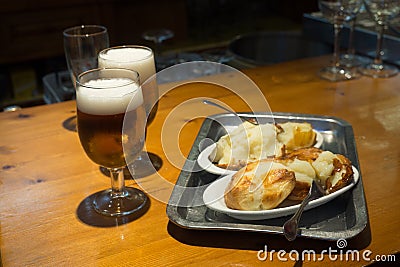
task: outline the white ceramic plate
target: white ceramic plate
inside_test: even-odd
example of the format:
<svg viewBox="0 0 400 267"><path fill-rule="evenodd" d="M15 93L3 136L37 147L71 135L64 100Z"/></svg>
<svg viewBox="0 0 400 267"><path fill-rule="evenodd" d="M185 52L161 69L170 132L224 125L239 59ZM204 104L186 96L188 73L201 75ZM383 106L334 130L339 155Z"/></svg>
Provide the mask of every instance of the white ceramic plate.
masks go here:
<svg viewBox="0 0 400 267"><path fill-rule="evenodd" d="M205 148L199 155L197 161L200 167L205 170L211 173L219 175L226 175L231 174L237 172L235 171L229 170L216 166L212 161L212 160L215 156L216 150L216 143L213 144ZM316 144L313 146L318 148L322 146L323 140L323 136L318 132L314 130L316 134Z"/></svg>
<svg viewBox="0 0 400 267"><path fill-rule="evenodd" d="M224 196L225 190L229 183L233 174L229 174L211 183L206 189L203 194L203 200L206 206L211 209L228 215L234 218L242 220L257 220L270 219L284 216L294 214L301 204L268 210L256 211L248 211L234 210L227 207L224 200ZM309 202L305 209L306 210L322 205L332 200L352 188L359 180L359 172L353 165L354 178L352 183L337 191Z"/></svg>

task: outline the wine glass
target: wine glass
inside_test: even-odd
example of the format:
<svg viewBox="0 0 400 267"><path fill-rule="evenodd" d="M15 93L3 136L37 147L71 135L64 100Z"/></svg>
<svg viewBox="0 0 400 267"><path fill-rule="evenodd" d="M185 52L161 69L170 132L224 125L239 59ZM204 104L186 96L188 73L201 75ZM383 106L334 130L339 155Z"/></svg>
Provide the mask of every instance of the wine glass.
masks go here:
<svg viewBox="0 0 400 267"><path fill-rule="evenodd" d="M341 55L340 60L340 65L349 68L357 67L367 63L371 61L367 58L359 55L356 55L355 51L354 40L355 29L356 25L357 17L354 17L349 23L349 30L348 45L347 52Z"/></svg>
<svg viewBox="0 0 400 267"><path fill-rule="evenodd" d="M376 23L378 28L377 39L376 54L375 58L373 62L364 66L360 67L359 70L363 75L370 76L376 78L385 78L393 76L398 73L398 69L394 66L384 64L382 59L383 51L382 47L383 45L383 37L384 31L387 26L389 21L400 13L400 0L364 0L365 7Z"/></svg>
<svg viewBox="0 0 400 267"><path fill-rule="evenodd" d="M171 65L170 59L167 58L169 57L163 57L162 54L162 44L164 41L174 37L174 32L168 29L153 29L155 30L151 30L145 31L142 35L143 39L153 42L155 45L154 49L156 56L156 60L155 58L157 69L159 70L163 69Z"/></svg>
<svg viewBox="0 0 400 267"><path fill-rule="evenodd" d="M157 29L153 30L149 30L143 33L142 36L145 40L151 41L155 43L156 47L159 47L162 43L162 42L171 38L174 37L174 33L170 30L168 29ZM156 49L156 52L157 54L161 52L161 50Z"/></svg>
<svg viewBox="0 0 400 267"><path fill-rule="evenodd" d="M76 79L79 74L90 69L97 68L97 57L99 52L105 48L109 47L109 38L107 28L100 25L81 25L68 28L63 31L64 48L68 70L69 70L73 86L76 86ZM62 124L69 130L76 131L76 116L69 118Z"/></svg>
<svg viewBox="0 0 400 267"><path fill-rule="evenodd" d="M93 204L94 208L98 213L109 216L122 216L131 214L143 208L148 201L147 196L141 191L135 188L125 187L124 182L123 170L127 163L133 162L143 149L145 137L146 113L143 106L143 98L139 82L139 74L133 70L111 68L109 69L95 69L84 72L77 77L76 89L77 119L79 139L87 155L93 162L106 168L110 171L111 181L111 189L97 192L94 197ZM134 119L124 122L125 113Z"/></svg>
<svg viewBox="0 0 400 267"><path fill-rule="evenodd" d="M158 87L155 78L146 83L144 83L156 73L154 54L150 48L144 46L132 45L125 45L107 48L101 51L98 57L99 67L108 68L113 67L130 69L138 72L140 76L144 101L144 105L147 116L147 125L150 125L154 119L158 108ZM147 176L153 173L160 168L162 164L162 160L155 154L143 151L133 163L135 172L134 176L137 178Z"/></svg>
<svg viewBox="0 0 400 267"><path fill-rule="evenodd" d="M333 82L354 79L357 75L349 69L345 67L340 66L339 56L340 42L340 34L343 27L344 22L349 21L356 16L362 4L362 0L319 0L318 3L319 7L324 17L334 24L334 50L333 54L332 65L324 68L319 71L318 75L322 78Z"/></svg>

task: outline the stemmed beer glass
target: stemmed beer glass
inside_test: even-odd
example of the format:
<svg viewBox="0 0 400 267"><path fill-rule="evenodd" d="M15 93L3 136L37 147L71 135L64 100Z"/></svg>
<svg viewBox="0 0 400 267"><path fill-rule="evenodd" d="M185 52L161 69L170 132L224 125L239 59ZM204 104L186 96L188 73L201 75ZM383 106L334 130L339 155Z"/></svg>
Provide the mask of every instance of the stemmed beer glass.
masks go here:
<svg viewBox="0 0 400 267"><path fill-rule="evenodd" d="M147 120L147 125L150 125L156 115L158 104L158 87L155 79L152 79L145 83L148 79L155 75L156 71L154 55L153 51L148 47L136 45L125 45L123 46L119 46L107 48L101 51L98 56L99 67L108 68L112 67L129 69L139 72L144 101L144 106L148 117ZM152 153L143 151L139 156L132 164L135 171L133 175L135 178L147 176L153 173L161 167L162 161L158 156Z"/></svg>
<svg viewBox="0 0 400 267"><path fill-rule="evenodd" d="M334 27L334 51L333 56L332 65L324 68L318 73L321 78L334 82L339 81L349 80L355 78L356 74L349 69L340 65L339 57L340 53L340 34L343 27L344 22L349 21L354 18L359 11L362 4L362 0L319 0L318 3L323 16L333 23Z"/></svg>
<svg viewBox="0 0 400 267"><path fill-rule="evenodd" d="M63 31L63 38L65 55L68 69L70 73L72 83L75 87L78 75L87 70L97 68L98 63L97 58L99 52L109 46L109 40L108 31L106 27L99 25L81 25L68 28ZM64 124L67 129L76 131L76 122L74 117L73 117L66 120Z"/></svg>
<svg viewBox="0 0 400 267"><path fill-rule="evenodd" d="M108 169L111 177L111 189L95 193L93 203L94 208L98 213L109 216L122 216L131 214L144 208L148 200L147 196L137 188L125 187L123 170L127 163L133 162L143 149L145 137L146 115L143 105L143 98L139 82L139 74L133 70L109 68L111 69L95 69L84 72L77 77L76 91L77 117L79 139L88 157L94 162ZM130 120L124 120L125 114L129 115Z"/></svg>
<svg viewBox="0 0 400 267"><path fill-rule="evenodd" d="M92 69L97 68L98 57L98 53L109 46L109 38L107 28L100 25L82 25L69 28L63 31L64 49L68 68L70 72L73 83L75 86L77 76L83 72Z"/></svg>
<svg viewBox="0 0 400 267"><path fill-rule="evenodd" d="M373 62L364 66L360 67L359 70L363 75L370 76L376 78L384 78L393 76L397 74L398 70L395 66L391 66L383 63L382 57L383 51L382 47L383 45L383 37L384 31L387 26L389 21L400 13L400 0L364 0L365 6L367 10L370 14L376 23L378 28L376 54L375 58Z"/></svg>

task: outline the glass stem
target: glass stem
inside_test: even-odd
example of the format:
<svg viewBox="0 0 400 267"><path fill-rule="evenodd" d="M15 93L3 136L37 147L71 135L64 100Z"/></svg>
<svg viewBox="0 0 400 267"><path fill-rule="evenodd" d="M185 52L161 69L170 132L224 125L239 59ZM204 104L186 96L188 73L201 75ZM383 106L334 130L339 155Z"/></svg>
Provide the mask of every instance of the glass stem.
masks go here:
<svg viewBox="0 0 400 267"><path fill-rule="evenodd" d="M383 24L378 25L379 29L378 28L377 39L376 55L374 60L374 64L381 65L382 65L382 51L383 39L383 35L385 27L385 25Z"/></svg>
<svg viewBox="0 0 400 267"><path fill-rule="evenodd" d="M343 24L334 23L334 47L333 60L333 64L335 67L339 67L340 65L339 61L340 45L340 33L343 27Z"/></svg>
<svg viewBox="0 0 400 267"><path fill-rule="evenodd" d="M162 42L158 37L155 41L155 55L156 57L160 57L163 51L162 50Z"/></svg>
<svg viewBox="0 0 400 267"><path fill-rule="evenodd" d="M354 43L354 35L356 22L356 18L354 18L354 19L350 21L349 42L348 45L348 49L347 54L351 56L354 56L355 52Z"/></svg>
<svg viewBox="0 0 400 267"><path fill-rule="evenodd" d="M111 193L112 197L121 197L124 195L125 183L123 171L123 168L110 168L109 171L110 171L111 183L112 191Z"/></svg>

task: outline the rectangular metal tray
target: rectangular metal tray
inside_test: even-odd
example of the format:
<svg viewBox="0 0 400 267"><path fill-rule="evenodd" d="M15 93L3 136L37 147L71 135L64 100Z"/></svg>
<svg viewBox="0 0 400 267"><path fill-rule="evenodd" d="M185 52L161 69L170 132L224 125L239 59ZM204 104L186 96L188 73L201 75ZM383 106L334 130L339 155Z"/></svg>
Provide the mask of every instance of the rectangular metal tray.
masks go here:
<svg viewBox="0 0 400 267"><path fill-rule="evenodd" d="M304 212L300 224L300 236L328 240L346 239L356 236L368 225L368 217L361 172L359 165L352 126L344 120L334 117L287 113L261 114L252 114L240 113L245 116L254 117L260 120L271 121L272 116L276 123L290 121L311 123L314 129L322 134L324 139L322 149L345 155L360 172L360 179L354 188L325 204ZM247 231L282 234L282 226L289 216L266 220L250 221L239 220L209 209L204 205L202 196L207 185L220 177L201 169L195 162L200 152L201 141L207 138L217 141L222 135L226 134L225 127L231 128L241 122L231 114L220 114L206 118L193 145L182 171L179 176L167 206L167 215L172 222L183 228L201 230L218 230Z"/></svg>

